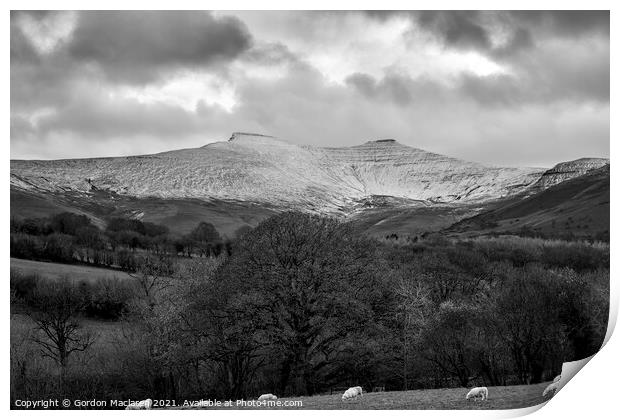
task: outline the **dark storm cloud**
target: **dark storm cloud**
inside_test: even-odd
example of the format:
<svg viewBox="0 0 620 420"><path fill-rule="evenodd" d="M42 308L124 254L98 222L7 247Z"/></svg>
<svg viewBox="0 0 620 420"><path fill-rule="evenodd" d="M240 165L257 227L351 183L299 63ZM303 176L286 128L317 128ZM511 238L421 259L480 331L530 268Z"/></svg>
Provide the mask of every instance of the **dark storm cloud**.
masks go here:
<svg viewBox="0 0 620 420"><path fill-rule="evenodd" d="M51 106L56 107L63 104L72 94L71 84L78 73L83 76L89 72L85 69L77 69L72 60L66 56L63 51L57 51L48 55L39 53L34 45L21 28L19 24L20 17L27 16L44 17L50 15L43 13L21 12L11 12L10 43L11 56L10 63L10 72L11 88L10 93L12 114L39 108Z"/></svg>
<svg viewBox="0 0 620 420"><path fill-rule="evenodd" d="M46 20L61 12L13 11L11 15L11 111L15 113L43 107L63 108L76 99L75 92L84 84L101 84L100 71L104 73L112 89L115 84L138 84L155 83L177 70L185 70L197 67L208 68L225 65L252 46L252 38L244 24L234 17L215 17L207 12L120 12L96 11L80 12L75 29L68 39L52 51L48 53L38 51L20 24L23 18L28 18L41 27L46 27Z"/></svg>
<svg viewBox="0 0 620 420"><path fill-rule="evenodd" d="M436 102L440 100L446 92L446 88L437 83L427 79L421 78L414 79L408 76L400 74L388 74L379 80L367 74L361 73L356 73L349 76L345 81L347 85L352 87L368 98L391 102L403 106L409 105L415 101L426 103Z"/></svg>
<svg viewBox="0 0 620 420"><path fill-rule="evenodd" d="M12 10L11 13L11 19L13 19L13 17L17 17L21 15L28 15L39 19L44 18L52 14L58 13L57 11L49 10Z"/></svg>
<svg viewBox="0 0 620 420"><path fill-rule="evenodd" d="M444 11L426 11L370 11L364 12L370 17L381 20L386 20L394 16L408 16L423 30L431 33L444 43L445 47L464 50L471 49L498 57L506 56L525 48L533 47L539 38L558 37L578 38L585 35L600 34L609 36L609 11L568 10L558 11ZM505 45L496 46L491 42L493 25L498 25L508 32L508 39Z"/></svg>
<svg viewBox="0 0 620 420"><path fill-rule="evenodd" d="M238 19L231 17L215 17L209 13L197 11L179 11L175 12L163 11L99 11L80 13L78 24L68 48L71 56L76 60L97 62L109 78L125 82L138 83L148 83L160 76L161 72L181 68L215 65L234 59L251 46L252 38L244 24Z"/></svg>
<svg viewBox="0 0 620 420"><path fill-rule="evenodd" d="M608 35L610 26L610 12L605 10L569 10L567 11L520 11L504 12L515 18L516 21L532 28L545 28L559 36L577 37L590 33L599 33Z"/></svg>
<svg viewBox="0 0 620 420"><path fill-rule="evenodd" d="M365 12L369 16L381 20L386 20L394 16L406 16L413 20L420 28L433 34L449 47L461 49L490 50L492 46L490 35L483 21L483 16L490 12L472 11L441 11L425 10L423 11L369 11Z"/></svg>
<svg viewBox="0 0 620 420"><path fill-rule="evenodd" d="M61 107L75 95L74 86L78 83L87 80L92 80L97 75L92 69L76 66L62 54L41 58L35 54L34 58L27 60L11 59L11 112L20 112L25 109L34 109L44 107Z"/></svg>
<svg viewBox="0 0 620 420"><path fill-rule="evenodd" d="M28 12L15 11L11 11L10 20L10 54L11 64L18 62L37 61L38 56L33 46L21 29L18 24L19 15L28 14Z"/></svg>
<svg viewBox="0 0 620 420"><path fill-rule="evenodd" d="M491 48L491 42L490 37L483 25L480 22L480 16L481 12L475 11L456 11L448 13L441 11L421 11L416 14L417 21L423 29L429 30L441 36L445 43L453 47L466 49L471 48L482 50L486 50Z"/></svg>

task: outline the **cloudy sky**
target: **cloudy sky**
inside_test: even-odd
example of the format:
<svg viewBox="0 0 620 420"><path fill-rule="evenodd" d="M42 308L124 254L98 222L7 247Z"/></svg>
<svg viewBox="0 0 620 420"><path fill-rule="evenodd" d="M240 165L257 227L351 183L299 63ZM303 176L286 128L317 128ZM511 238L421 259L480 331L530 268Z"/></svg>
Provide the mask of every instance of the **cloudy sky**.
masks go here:
<svg viewBox="0 0 620 420"><path fill-rule="evenodd" d="M470 160L506 165L552 166L555 162L586 156L609 157L609 105L610 53L608 12L432 12L11 12L11 159L42 159L143 154L202 145L227 139L233 131L248 131L274 135L294 143L321 145L353 145L377 138L394 138L407 145Z"/></svg>

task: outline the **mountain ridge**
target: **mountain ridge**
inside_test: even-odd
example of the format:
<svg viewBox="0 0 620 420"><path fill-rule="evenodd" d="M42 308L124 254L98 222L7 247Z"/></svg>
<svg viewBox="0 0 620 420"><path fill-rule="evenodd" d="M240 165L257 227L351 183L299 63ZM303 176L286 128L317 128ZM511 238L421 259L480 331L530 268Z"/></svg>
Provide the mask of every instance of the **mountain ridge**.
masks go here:
<svg viewBox="0 0 620 420"><path fill-rule="evenodd" d="M11 160L11 188L30 192L88 194L98 191L139 198L225 200L259 203L325 213L346 213L356 208L357 204L373 196L392 196L401 199L437 204L477 203L520 194L528 194L528 189L543 188L552 183L553 172L538 168L515 168L486 165L446 156L402 144L393 139L379 139L348 147L324 147L292 144L273 136L244 132L234 132L228 141L214 142L198 148L174 150L148 155L102 158L43 160ZM593 167L604 164L607 159L584 161L584 166ZM582 173L579 163L572 163L573 175ZM545 173L550 180L540 182Z"/></svg>

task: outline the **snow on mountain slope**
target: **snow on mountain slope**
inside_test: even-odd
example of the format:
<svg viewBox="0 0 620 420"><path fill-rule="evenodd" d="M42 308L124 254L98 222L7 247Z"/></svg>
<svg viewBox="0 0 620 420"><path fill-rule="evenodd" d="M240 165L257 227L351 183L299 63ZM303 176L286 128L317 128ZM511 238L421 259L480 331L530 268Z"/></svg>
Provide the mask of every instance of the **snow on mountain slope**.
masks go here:
<svg viewBox="0 0 620 420"><path fill-rule="evenodd" d="M53 161L11 161L11 188L44 192L59 192L88 193L94 190L104 190L135 197L184 198L234 200L273 204L317 211L339 211L364 198L375 195L395 196L415 200L450 203L483 201L521 192L538 181L542 173L541 169L492 167L439 155L403 145L393 140L379 140L352 147L326 148L296 145L268 136L235 132L229 141L212 143L200 148L178 150L151 155L109 158L57 160Z"/></svg>
<svg viewBox="0 0 620 420"><path fill-rule="evenodd" d="M492 167L448 157L403 145L392 139L386 139L368 142L358 146L342 148L313 148L314 152L324 155L323 159L330 167L363 185L365 196L376 195L386 195L438 202L477 201L496 198L518 192L537 180L541 173L541 169L525 168L506 168Z"/></svg>
<svg viewBox="0 0 620 420"><path fill-rule="evenodd" d="M610 163L609 159L599 158L583 158L575 160L559 163L552 168L544 172L540 179L532 186L532 191L541 191L558 184L569 179L581 176L592 170L600 168Z"/></svg>

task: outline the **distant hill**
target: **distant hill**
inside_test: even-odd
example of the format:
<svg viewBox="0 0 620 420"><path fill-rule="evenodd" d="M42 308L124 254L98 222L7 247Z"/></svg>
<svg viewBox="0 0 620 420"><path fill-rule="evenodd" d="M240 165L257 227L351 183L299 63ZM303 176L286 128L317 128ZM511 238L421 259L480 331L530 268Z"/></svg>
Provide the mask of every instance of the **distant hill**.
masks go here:
<svg viewBox="0 0 620 420"><path fill-rule="evenodd" d="M590 170L581 176L564 181L529 196L512 198L496 203L492 209L458 222L446 230L446 232L476 234L505 233L535 235L550 237L570 237L600 239L609 238L610 214L610 166L607 162L603 167Z"/></svg>

